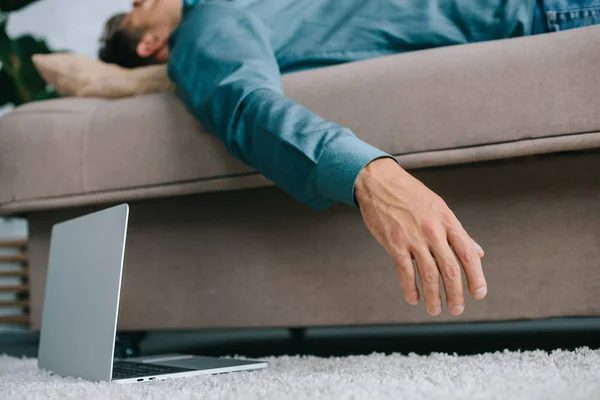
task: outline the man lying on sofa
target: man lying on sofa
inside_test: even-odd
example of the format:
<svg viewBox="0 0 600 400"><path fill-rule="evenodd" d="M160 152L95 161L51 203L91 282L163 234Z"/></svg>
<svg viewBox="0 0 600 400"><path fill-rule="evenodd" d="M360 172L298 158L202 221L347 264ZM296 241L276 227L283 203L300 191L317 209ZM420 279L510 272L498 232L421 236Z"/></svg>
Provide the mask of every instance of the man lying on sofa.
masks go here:
<svg viewBox="0 0 600 400"><path fill-rule="evenodd" d="M285 96L280 83L280 74L414 50L548 32L592 24L600 17L600 8L584 8L590 1L578 0L417 0L134 0L132 13L111 19L107 26L100 55L101 60L129 67L168 62L169 76L176 85L178 94L189 110L207 129L222 140L231 154L255 168L298 200L316 209L323 209L335 203L345 203L359 207L367 227L394 260L406 302L415 305L420 299L413 259L421 281L427 309L433 317L441 313L440 276L444 285L448 308L454 316L465 310L461 266L467 278L470 294L476 299L484 299L488 290L482 267L483 250L469 235L442 199L401 168L391 156L359 139L347 128L325 120Z"/></svg>

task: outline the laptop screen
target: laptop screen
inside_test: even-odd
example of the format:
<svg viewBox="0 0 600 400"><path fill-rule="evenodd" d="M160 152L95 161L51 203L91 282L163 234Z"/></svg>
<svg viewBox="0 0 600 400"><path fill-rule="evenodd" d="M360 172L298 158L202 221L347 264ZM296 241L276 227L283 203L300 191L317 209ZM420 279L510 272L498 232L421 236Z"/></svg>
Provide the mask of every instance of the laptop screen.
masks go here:
<svg viewBox="0 0 600 400"><path fill-rule="evenodd" d="M109 381L111 377L124 257L129 207L124 204L54 225L52 231L41 327L38 366L62 376L79 377L95 381Z"/></svg>

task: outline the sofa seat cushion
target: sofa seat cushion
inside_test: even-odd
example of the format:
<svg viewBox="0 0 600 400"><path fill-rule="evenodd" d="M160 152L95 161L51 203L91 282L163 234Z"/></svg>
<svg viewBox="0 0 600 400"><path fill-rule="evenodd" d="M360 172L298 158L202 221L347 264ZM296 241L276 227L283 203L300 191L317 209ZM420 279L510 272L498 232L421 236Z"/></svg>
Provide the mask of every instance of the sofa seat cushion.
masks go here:
<svg viewBox="0 0 600 400"><path fill-rule="evenodd" d="M411 169L600 147L600 51L600 26L508 40L449 47L398 55L286 75L282 80L287 95L326 118L348 126L362 139L396 156L404 168ZM229 156L220 141L204 131L173 93L161 93L117 100L70 98L26 104L0 119L0 214L10 214L44 209L258 187L272 184L256 171Z"/></svg>

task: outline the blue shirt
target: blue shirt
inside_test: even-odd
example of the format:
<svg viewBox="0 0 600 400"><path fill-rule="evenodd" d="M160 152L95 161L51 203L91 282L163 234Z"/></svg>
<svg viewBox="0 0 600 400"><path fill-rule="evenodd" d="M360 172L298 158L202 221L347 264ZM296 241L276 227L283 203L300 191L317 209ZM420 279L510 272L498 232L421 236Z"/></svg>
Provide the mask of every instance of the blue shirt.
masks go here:
<svg viewBox="0 0 600 400"><path fill-rule="evenodd" d="M298 200L319 210L339 201L354 205L354 183L360 171L371 161L389 155L357 138L349 129L322 118L285 96L281 84L282 73L355 61L386 55L429 48L526 35L530 33L536 0L194 0L184 0L184 13L181 23L170 39L169 75L177 87L177 93L190 111L208 131L218 136L231 154L256 169Z"/></svg>

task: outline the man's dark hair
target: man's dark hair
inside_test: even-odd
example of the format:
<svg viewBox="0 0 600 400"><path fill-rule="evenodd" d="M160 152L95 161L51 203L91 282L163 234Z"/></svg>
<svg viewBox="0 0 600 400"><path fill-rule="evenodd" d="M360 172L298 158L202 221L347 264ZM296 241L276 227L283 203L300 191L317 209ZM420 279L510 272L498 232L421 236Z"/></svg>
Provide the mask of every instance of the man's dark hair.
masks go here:
<svg viewBox="0 0 600 400"><path fill-rule="evenodd" d="M157 63L151 57L143 58L138 55L136 49L141 37L141 35L131 31L121 25L126 15L122 13L114 15L108 19L105 25L104 31L100 39L100 48L98 56L101 60L105 62L119 65L126 68L133 68Z"/></svg>

